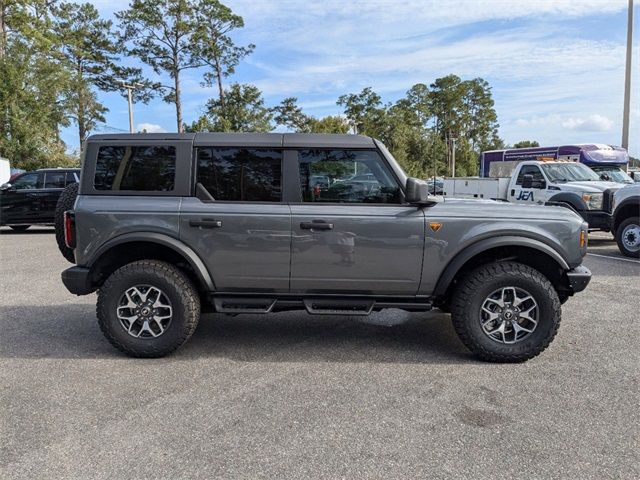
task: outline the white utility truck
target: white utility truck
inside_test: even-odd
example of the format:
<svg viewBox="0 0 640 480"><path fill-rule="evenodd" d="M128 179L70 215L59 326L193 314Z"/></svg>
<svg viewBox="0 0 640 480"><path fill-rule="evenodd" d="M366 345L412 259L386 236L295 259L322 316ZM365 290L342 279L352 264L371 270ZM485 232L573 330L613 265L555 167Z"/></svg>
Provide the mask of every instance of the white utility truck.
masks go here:
<svg viewBox="0 0 640 480"><path fill-rule="evenodd" d="M591 230L600 230L609 231L611 227L611 200L613 195L622 185L611 182L601 181L597 173L580 163L569 161L560 161L551 160L493 162L490 166L489 178L467 177L445 178L443 192L444 197L490 199L513 203L537 205L558 205L573 209L587 221Z"/></svg>

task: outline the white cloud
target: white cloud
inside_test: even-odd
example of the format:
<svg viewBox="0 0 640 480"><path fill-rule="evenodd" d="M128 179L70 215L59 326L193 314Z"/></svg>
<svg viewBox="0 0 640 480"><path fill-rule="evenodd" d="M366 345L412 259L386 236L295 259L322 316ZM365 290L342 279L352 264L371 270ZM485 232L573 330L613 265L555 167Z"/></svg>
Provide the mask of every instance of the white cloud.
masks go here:
<svg viewBox="0 0 640 480"><path fill-rule="evenodd" d="M157 124L149 123L139 123L136 127L136 131L138 132L145 131L148 133L163 133L167 132L167 130L161 126Z"/></svg>
<svg viewBox="0 0 640 480"><path fill-rule="evenodd" d="M608 131L613 127L614 123L613 121L606 117L598 114L593 114L583 118L570 118L563 122L562 126L571 130L591 132L604 132Z"/></svg>

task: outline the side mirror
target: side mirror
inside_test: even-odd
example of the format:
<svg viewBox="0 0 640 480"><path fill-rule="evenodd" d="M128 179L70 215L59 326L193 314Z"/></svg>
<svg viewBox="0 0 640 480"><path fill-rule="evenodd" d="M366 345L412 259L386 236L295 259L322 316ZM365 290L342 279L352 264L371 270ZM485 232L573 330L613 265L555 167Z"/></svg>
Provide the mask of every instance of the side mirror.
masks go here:
<svg viewBox="0 0 640 480"><path fill-rule="evenodd" d="M604 181L610 181L611 179L611 178L608 173L603 172L600 176L600 179Z"/></svg>
<svg viewBox="0 0 640 480"><path fill-rule="evenodd" d="M442 202L443 198L438 196L430 195L429 192L429 186L427 182L422 180L411 177L407 179L405 196L408 203L422 206L431 205Z"/></svg>
<svg viewBox="0 0 640 480"><path fill-rule="evenodd" d="M12 186L11 183L8 182L1 185L0 186L0 190L5 191L11 189Z"/></svg>
<svg viewBox="0 0 640 480"><path fill-rule="evenodd" d="M533 175L529 174L525 174L523 177L522 184L522 188L533 188Z"/></svg>

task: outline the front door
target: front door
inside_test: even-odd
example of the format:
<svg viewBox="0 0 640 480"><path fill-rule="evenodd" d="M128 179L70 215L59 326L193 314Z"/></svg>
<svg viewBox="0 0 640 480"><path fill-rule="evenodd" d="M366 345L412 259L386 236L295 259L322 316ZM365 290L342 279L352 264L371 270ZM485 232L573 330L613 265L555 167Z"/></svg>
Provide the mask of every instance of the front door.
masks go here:
<svg viewBox="0 0 640 480"><path fill-rule="evenodd" d="M291 204L292 222L291 293L315 293L381 295L413 295L417 293L421 277L424 242L425 217L422 209L402 203L401 189L398 181L375 150L299 150L299 170L302 202Z"/></svg>
<svg viewBox="0 0 640 480"><path fill-rule="evenodd" d="M33 172L24 174L14 180L10 188L3 191L0 198L1 214L1 224L17 224L21 223L28 224L35 219L40 199L42 184L42 173Z"/></svg>
<svg viewBox="0 0 640 480"><path fill-rule="evenodd" d="M289 292L289 284L291 233L291 218L289 206L282 201L282 150L275 148L223 148L206 146L197 148L196 197L185 197L182 202L180 220L180 238L196 252L206 264L213 278L216 290L228 292Z"/></svg>

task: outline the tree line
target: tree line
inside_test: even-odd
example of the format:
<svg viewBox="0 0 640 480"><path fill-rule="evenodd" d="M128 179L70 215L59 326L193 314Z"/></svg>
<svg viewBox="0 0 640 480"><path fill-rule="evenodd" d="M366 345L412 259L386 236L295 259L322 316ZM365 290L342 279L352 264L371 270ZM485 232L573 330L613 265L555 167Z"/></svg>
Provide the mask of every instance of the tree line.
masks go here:
<svg viewBox="0 0 640 480"><path fill-rule="evenodd" d="M267 105L258 86L230 81L240 63L257 48L254 44L240 45L233 38L236 31L245 26L242 18L218 0L132 0L126 9L115 14L115 22L102 18L91 3L70 3L53 0L3 0L0 4L0 144L0 156L9 158L14 166L27 168L78 163L77 156L68 154L60 136L60 128L75 125L81 147L88 135L104 122L107 109L99 100L98 92L125 92L120 83L135 84L134 101L146 103L156 98L175 105L176 131L268 132L281 125L290 131L316 133L356 133L377 137L389 148L409 174L422 177L449 174L455 145L456 175L476 174L478 153L483 150L502 147L490 84L481 78L464 80L455 75L447 75L429 84L418 83L409 88L403 97L393 102L387 102L371 88L339 96L336 103L342 110L341 114L317 118L305 113L295 97L284 98L278 105ZM216 94L206 102L199 117L188 121L184 119L182 83L187 70L198 72L203 86L213 87ZM152 79L144 73L154 72Z"/></svg>

